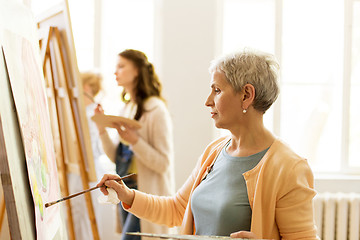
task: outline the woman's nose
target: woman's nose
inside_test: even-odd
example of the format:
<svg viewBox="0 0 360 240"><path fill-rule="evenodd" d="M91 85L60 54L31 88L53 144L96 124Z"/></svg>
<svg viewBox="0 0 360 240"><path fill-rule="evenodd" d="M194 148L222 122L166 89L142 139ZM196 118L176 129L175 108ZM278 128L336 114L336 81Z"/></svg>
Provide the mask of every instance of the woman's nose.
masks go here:
<svg viewBox="0 0 360 240"><path fill-rule="evenodd" d="M211 93L207 98L205 102L205 106L209 107L213 105L213 103L211 95Z"/></svg>

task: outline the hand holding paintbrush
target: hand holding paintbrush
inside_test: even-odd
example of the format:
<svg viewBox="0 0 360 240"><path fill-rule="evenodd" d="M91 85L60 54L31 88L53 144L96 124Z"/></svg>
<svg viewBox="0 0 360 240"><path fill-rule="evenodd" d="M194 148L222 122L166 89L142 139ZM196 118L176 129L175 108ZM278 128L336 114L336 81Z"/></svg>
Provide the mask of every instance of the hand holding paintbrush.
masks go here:
<svg viewBox="0 0 360 240"><path fill-rule="evenodd" d="M105 185L105 181L103 184L102 181L107 174L106 174L101 181L97 186L83 191L77 193L63 198L52 202L48 203L45 204L45 208L46 208L60 202L67 200L85 193L89 192L98 188L103 188L109 187L111 186ZM135 175L135 173L134 173L127 175L123 177L119 177L118 175L113 175L116 176L116 179L111 179L119 183L120 182L124 179L131 177ZM104 193L104 192L102 189L101 191ZM107 189L106 192L107 194Z"/></svg>
<svg viewBox="0 0 360 240"><path fill-rule="evenodd" d="M119 176L114 174L105 174L102 179L102 180L96 185L102 187L100 188L101 192L105 195L109 195L106 187L111 188L116 191L119 200L125 204L129 206L131 206L133 202L135 195L135 194L134 190L127 187L123 182L119 182Z"/></svg>
<svg viewBox="0 0 360 240"><path fill-rule="evenodd" d="M95 113L99 113L104 114L104 110L102 108L101 104L95 101L94 97L90 95L90 94L85 91L83 91L84 96L93 103L97 105L96 110L95 108ZM86 103L85 105L87 105Z"/></svg>
<svg viewBox="0 0 360 240"><path fill-rule="evenodd" d="M94 98L88 93L85 90L83 93L87 100L87 101L84 102L88 102L90 104L91 102L97 105L95 109L94 110L94 116L96 115L100 115L100 117L104 115L104 111L100 103L96 102ZM100 134L103 134L101 133L105 132L105 127L100 124L99 123L95 121L95 122Z"/></svg>

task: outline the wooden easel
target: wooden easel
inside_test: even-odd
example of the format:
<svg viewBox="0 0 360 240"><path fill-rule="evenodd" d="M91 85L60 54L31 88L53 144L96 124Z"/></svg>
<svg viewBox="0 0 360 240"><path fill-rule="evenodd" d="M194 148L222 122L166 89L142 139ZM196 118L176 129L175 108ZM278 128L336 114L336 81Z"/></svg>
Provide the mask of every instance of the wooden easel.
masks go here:
<svg viewBox="0 0 360 240"><path fill-rule="evenodd" d="M63 51L64 44L62 40L61 33L57 27L49 27L45 33L45 37L41 38L41 55L43 66L44 75L46 80L46 85L48 93L54 100L56 119L52 119L53 122L56 121L54 128L58 131L60 141L54 145L59 150L56 153L58 168L60 175L61 190L65 196L69 196L69 188L67 180L67 174L70 168L78 168L84 189L89 189L89 177L86 168L86 162L87 158L84 140L84 134L82 131L78 105L78 90L70 80L68 75L69 71L65 62L65 55ZM74 124L80 157L77 162L78 166L74 166L65 160L71 156L69 147L65 144L68 139L65 139L66 133L66 128L65 126L67 121L72 121ZM93 238L97 240L99 237L94 210L90 193L86 193L85 197ZM69 224L69 235L70 239L75 239L74 226L72 217L70 201L66 201ZM72 119L65 119L65 115L63 112L64 106L64 97L69 95L69 102L71 110L71 115ZM65 86L62 84L66 82Z"/></svg>
<svg viewBox="0 0 360 240"><path fill-rule="evenodd" d="M3 223L3 221L5 217L5 201L3 193L2 194L0 198L0 232L1 234Z"/></svg>
<svg viewBox="0 0 360 240"><path fill-rule="evenodd" d="M10 239L10 236L5 234L5 232L9 232L8 221L7 222L6 210L5 212L6 208L5 201L4 192L2 188L2 186L0 186L1 189L0 190L1 191L0 196L0 239L2 239L2 237L9 237ZM4 136L0 136L1 139ZM1 179L0 181L1 183ZM5 223L4 221L5 219Z"/></svg>
<svg viewBox="0 0 360 240"><path fill-rule="evenodd" d="M3 196L4 195L1 195L0 204L0 232L1 232L3 221L5 213L5 200Z"/></svg>

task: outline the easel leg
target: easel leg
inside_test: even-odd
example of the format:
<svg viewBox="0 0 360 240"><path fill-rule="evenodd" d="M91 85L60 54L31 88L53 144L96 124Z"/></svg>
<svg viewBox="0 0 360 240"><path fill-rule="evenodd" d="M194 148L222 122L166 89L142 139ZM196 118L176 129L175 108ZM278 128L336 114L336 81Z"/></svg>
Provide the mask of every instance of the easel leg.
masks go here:
<svg viewBox="0 0 360 240"><path fill-rule="evenodd" d="M70 102L71 109L72 115L72 119L75 125L76 139L79 145L80 157L78 162L80 173L81 178L84 189L89 189L89 179L86 170L85 160L87 159L84 141L83 137L84 135L82 131L78 106L77 99L71 95ZM61 63L61 69L64 74L67 91L68 93L72 93L73 87L68 76L69 71L67 71L64 59L64 54L62 50L63 48L60 33L58 29L54 27L55 38L53 42L54 44L54 52L52 55L56 58L53 60ZM99 236L97 227L95 214L90 194L85 194L85 198L89 216L90 223L92 231L93 237L95 240L99 240ZM54 80L60 80L55 77L54 75ZM56 83L59 84L59 81Z"/></svg>
<svg viewBox="0 0 360 240"><path fill-rule="evenodd" d="M61 125L60 123L62 119L60 108L58 106L57 100L55 100L57 119L58 126L61 146L61 160L56 162L61 165L57 167L61 176L60 181L61 179L61 185L62 191L65 195L69 195L69 189L66 172L66 168L64 156L64 148L62 139L63 135L61 131ZM54 87L53 81L54 81L54 71L53 61L49 57L50 51L49 41L52 33L52 29L50 27L48 36L46 39L46 45L42 47L45 54L43 59L44 75L46 76L46 63L49 58L50 71L51 70L48 74L48 82L50 77L52 80L52 86ZM68 201L66 204L66 208L68 224L68 232L70 240L75 240L75 233L73 219L70 202Z"/></svg>
<svg viewBox="0 0 360 240"><path fill-rule="evenodd" d="M2 227L5 213L5 203L4 196L2 193L0 203L0 232L2 231Z"/></svg>

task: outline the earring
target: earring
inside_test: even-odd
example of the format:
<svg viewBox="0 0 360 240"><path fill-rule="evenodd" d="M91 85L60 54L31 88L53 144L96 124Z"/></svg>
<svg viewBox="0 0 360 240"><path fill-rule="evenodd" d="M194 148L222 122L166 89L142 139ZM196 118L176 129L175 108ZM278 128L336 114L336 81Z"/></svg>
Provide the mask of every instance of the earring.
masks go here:
<svg viewBox="0 0 360 240"><path fill-rule="evenodd" d="M131 98L129 93L125 93L124 98L125 101L130 101L130 97Z"/></svg>
<svg viewBox="0 0 360 240"><path fill-rule="evenodd" d="M246 108L245 110L244 108L242 112L245 114L247 112Z"/></svg>

